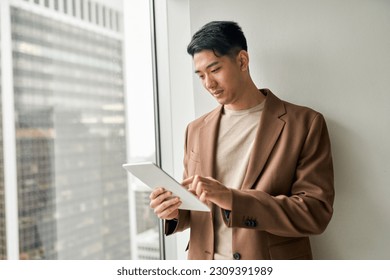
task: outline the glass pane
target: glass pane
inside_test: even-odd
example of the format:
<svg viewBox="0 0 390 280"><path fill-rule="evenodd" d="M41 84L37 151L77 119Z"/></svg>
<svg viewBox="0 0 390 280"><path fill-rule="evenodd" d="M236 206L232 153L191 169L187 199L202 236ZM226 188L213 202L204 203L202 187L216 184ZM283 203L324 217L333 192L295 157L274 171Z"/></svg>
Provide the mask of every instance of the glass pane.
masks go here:
<svg viewBox="0 0 390 280"><path fill-rule="evenodd" d="M135 132L129 133L128 124L129 107L126 102L124 64L124 35L119 33L120 28L106 32L111 26L87 28L85 24L95 25L86 18L84 24L79 26L73 21L60 20L40 14L38 10L10 7L15 111L16 148L20 259L160 259L158 220L149 207L149 189L127 174L121 164L142 159L155 160L154 122L142 128L152 132L151 137L144 147L132 152L130 146L135 140L130 138ZM0 258L6 255L5 238L3 168L0 166ZM153 99L148 102L146 111L153 111ZM112 10L118 23L122 14ZM140 119L133 119L132 122L140 127ZM52 7L51 13L59 13L56 8ZM129 96L139 93L130 91ZM2 164L2 153L0 153L0 165ZM31 1L29 5L38 5Z"/></svg>
<svg viewBox="0 0 390 280"><path fill-rule="evenodd" d="M121 164L126 161L124 100L121 58L122 54L121 42L28 12L13 8L11 12L14 67L18 181L19 211L19 241L21 258L36 259L121 259L130 257L129 221L126 177L120 168Z"/></svg>
<svg viewBox="0 0 390 280"><path fill-rule="evenodd" d="M137 6L144 6L135 12L132 6L134 2L128 1L124 2L124 9L125 13L124 22L124 26L126 49L126 87L129 92L127 100L127 104L129 120L128 149L129 155L128 162L152 161L156 163L156 140L154 119L155 115L154 108L152 58L152 45L150 36L151 32L150 27L149 1L140 0ZM149 205L149 201L150 189L142 184L141 182L129 174L131 200L135 201L130 204L130 213L132 222L132 244L134 249L132 255L134 259L160 259L159 228L159 220L153 212ZM112 13L116 18L113 22L118 22L118 13Z"/></svg>

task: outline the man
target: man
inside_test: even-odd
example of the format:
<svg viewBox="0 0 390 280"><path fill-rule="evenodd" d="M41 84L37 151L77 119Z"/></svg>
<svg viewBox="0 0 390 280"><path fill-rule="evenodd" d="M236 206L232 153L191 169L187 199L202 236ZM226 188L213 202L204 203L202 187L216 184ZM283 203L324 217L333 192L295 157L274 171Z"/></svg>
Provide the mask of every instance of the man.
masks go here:
<svg viewBox="0 0 390 280"><path fill-rule="evenodd" d="M334 196L331 148L326 124L322 115L316 111L280 100L268 89L258 89L252 80L249 71L249 59L246 40L241 28L234 22L210 22L195 33L186 51L193 57L195 71L203 85L221 105L212 111L189 124L186 133L184 161L184 184L213 210L209 212L179 210L180 201L162 187L157 188L150 194L151 206L159 217L165 220L165 233L170 234L190 228L188 259L312 259L309 235L322 233L332 217Z"/></svg>

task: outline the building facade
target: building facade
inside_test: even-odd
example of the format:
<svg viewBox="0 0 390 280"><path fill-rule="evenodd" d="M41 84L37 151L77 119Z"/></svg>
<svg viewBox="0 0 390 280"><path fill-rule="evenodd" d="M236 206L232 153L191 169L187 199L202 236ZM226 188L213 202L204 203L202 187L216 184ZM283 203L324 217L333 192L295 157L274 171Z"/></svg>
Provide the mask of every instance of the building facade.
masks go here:
<svg viewBox="0 0 390 280"><path fill-rule="evenodd" d="M3 10L1 23L7 27L1 29L2 52L10 52L12 59L2 62L1 74L6 72L13 77L9 80L2 78L2 106L12 107L12 111L0 125L12 122L15 126L4 129L0 126L3 135L0 149L7 149L14 142L14 152L0 153L0 168L6 162L15 167L15 172L7 172L7 176L14 174L15 180L3 178L4 167L0 169L0 257L7 258L10 254L9 250L18 250L19 259L131 259L130 224L137 221L130 221L129 211L133 209L143 215L150 211L145 202L136 206L129 205L129 191L127 175L121 167L126 161L126 121L123 38L123 16L122 1L98 0L7 0L0 6ZM6 211L10 211L6 204L17 200L17 245L9 241L12 224ZM155 234L157 227L153 216L140 234L152 229ZM158 236L151 241L153 247L158 247ZM13 195L12 184L16 185L17 192ZM155 253L150 258L157 258ZM9 138L10 132L14 137Z"/></svg>

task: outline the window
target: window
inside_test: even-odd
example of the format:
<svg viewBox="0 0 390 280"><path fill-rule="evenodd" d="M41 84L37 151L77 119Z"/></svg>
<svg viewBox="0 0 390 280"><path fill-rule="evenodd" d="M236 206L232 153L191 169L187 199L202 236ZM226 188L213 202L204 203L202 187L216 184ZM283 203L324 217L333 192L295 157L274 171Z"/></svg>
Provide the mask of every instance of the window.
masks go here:
<svg viewBox="0 0 390 280"><path fill-rule="evenodd" d="M74 0L72 0L72 15L75 16L76 16L76 1Z"/></svg>
<svg viewBox="0 0 390 280"><path fill-rule="evenodd" d="M5 214L5 208L4 185L4 172L3 149L3 140L1 136L0 139L0 260L5 259L7 254L6 247L6 235ZM1 82L0 84L0 135L3 135L2 120L3 111L2 108L2 98L3 92ZM0 34L0 43L1 41L1 35L3 34ZM0 76L3 75L2 74L0 70ZM1 76L0 78L0 82L1 80ZM1 52L1 47L0 50ZM1 64L1 59L0 62Z"/></svg>
<svg viewBox="0 0 390 280"><path fill-rule="evenodd" d="M100 13L99 15L100 4L95 4L95 14L96 24L99 25L100 23Z"/></svg>
<svg viewBox="0 0 390 280"><path fill-rule="evenodd" d="M89 22L92 22L92 5L91 1L88 1L88 18Z"/></svg>
<svg viewBox="0 0 390 280"><path fill-rule="evenodd" d="M10 198L4 186L2 151L0 155L0 258L7 258L9 248L18 250L18 259L160 259L158 220L149 207L149 190L139 182L129 176L121 166L128 161L141 159L156 160L155 140L133 152L129 146L134 141L128 138L133 134L129 125L129 96L138 92L126 93L124 33L117 30L110 30L110 24L99 24L99 11L102 2L88 1L89 18L84 20L83 16L76 18L76 1L71 1L72 7L64 0L62 12L68 19L57 20L58 2L51 8L46 5L47 1L38 1L27 3L31 6L40 5L39 9L30 9L24 5L9 4L9 34L0 34L9 38L8 47L12 55L11 65L1 64L1 73L8 71L13 77L13 104L0 104L0 117L2 105L14 108L15 148L17 202L18 222L15 232L17 243L7 244L6 228L10 224L5 217L6 211L11 211L4 204ZM117 21L123 16L122 0L117 8L109 0L105 2L115 14ZM95 5L96 22L88 22L91 18L91 4ZM154 123L148 123L148 130L154 132ZM106 21L106 8L103 8L102 21ZM153 99L148 105L153 115ZM6 148L0 140L0 151ZM0 121L0 131L3 136L3 129ZM82 8L85 1L80 1ZM137 123L140 119L131 121Z"/></svg>
<svg viewBox="0 0 390 280"><path fill-rule="evenodd" d="M68 0L63 0L63 10L66 15L68 12Z"/></svg>
<svg viewBox="0 0 390 280"><path fill-rule="evenodd" d="M84 0L80 0L80 18L83 19L85 18L84 13Z"/></svg>

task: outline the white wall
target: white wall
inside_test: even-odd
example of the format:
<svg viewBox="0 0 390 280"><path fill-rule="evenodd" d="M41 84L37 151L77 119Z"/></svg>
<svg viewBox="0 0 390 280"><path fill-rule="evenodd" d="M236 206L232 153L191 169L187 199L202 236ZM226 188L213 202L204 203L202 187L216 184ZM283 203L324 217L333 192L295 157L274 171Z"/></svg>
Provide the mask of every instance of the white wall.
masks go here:
<svg viewBox="0 0 390 280"><path fill-rule="evenodd" d="M315 259L390 259L390 244L387 240L390 233L390 199L390 95L388 91L390 87L390 0L326 0L321 1L305 0L290 1L286 0L187 0L190 10L181 10L190 20L191 34L207 22L213 20L236 20L242 27L248 40L252 76L259 87L267 87L280 97L289 101L311 107L323 113L327 121L333 147L336 195L334 217L324 234L312 238ZM193 84L193 99L183 100L180 110L195 110L195 115L199 116L215 107L216 103L201 87L198 79L187 68L171 77L171 84L190 78ZM187 49L183 40L175 46L180 57ZM181 155L181 146L175 146L173 153ZM174 33L178 26L170 25L170 32ZM173 5L184 1L170 0ZM172 92L172 99L178 93ZM189 33L182 36L189 37Z"/></svg>

